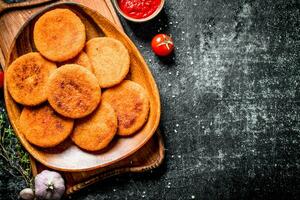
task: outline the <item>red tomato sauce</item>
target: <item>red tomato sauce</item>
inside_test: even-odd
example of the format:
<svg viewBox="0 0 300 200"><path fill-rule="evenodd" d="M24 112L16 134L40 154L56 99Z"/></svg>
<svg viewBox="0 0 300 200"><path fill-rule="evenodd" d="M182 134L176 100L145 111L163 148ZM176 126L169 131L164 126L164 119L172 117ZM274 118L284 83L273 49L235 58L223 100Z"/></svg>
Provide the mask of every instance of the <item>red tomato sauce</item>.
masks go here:
<svg viewBox="0 0 300 200"><path fill-rule="evenodd" d="M149 16L154 13L157 9L161 2L161 0L118 0L118 3L120 8L127 16L138 19L145 18Z"/></svg>

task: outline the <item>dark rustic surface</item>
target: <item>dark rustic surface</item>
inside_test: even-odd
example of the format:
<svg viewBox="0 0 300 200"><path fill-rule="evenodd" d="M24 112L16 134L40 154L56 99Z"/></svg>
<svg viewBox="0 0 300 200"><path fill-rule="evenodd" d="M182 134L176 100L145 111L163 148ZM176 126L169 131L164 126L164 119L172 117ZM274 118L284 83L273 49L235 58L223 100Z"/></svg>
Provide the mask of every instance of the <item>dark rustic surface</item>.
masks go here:
<svg viewBox="0 0 300 200"><path fill-rule="evenodd" d="M166 161L160 168L149 173L126 175L97 184L73 196L72 199L80 200L123 199L300 199L300 193L300 110L300 6L298 0L255 0L251 1L231 0L167 0L165 8L158 18L149 23L137 24L122 20L126 32L134 41L145 57L159 86L163 110L162 114L161 127L166 143ZM159 32L172 33L177 49L172 57L164 59L156 57L151 51L149 44L153 35ZM10 187L13 182L8 181Z"/></svg>

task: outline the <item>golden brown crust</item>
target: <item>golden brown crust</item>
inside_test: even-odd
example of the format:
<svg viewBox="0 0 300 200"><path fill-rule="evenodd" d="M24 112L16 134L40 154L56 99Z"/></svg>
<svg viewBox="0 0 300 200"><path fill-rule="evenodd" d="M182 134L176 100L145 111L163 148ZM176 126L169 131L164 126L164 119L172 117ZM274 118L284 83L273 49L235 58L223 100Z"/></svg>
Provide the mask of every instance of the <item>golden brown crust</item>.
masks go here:
<svg viewBox="0 0 300 200"><path fill-rule="evenodd" d="M138 84L132 81L124 80L122 83L112 88L107 89L102 96L102 101L109 103L113 107L117 114L118 120L118 134L126 136L134 133L141 128L146 121L148 117L149 109L150 105L149 104L149 99L147 94L144 88Z"/></svg>
<svg viewBox="0 0 300 200"><path fill-rule="evenodd" d="M35 24L34 29L34 42L36 47L41 54L50 60L55 61L61 62L75 57L84 47L85 41L86 39L85 26L77 15L68 9L55 9L45 13L39 18Z"/></svg>
<svg viewBox="0 0 300 200"><path fill-rule="evenodd" d="M116 133L117 129L117 119L116 114L113 108L109 104L101 102L98 108L90 115L85 118L77 120L75 123L75 127L73 133L71 137L74 143L83 149L90 151L95 151L100 150L108 146L108 145L112 140Z"/></svg>
<svg viewBox="0 0 300 200"><path fill-rule="evenodd" d="M101 90L98 84L95 76L88 70L84 68L79 65L73 64L68 64L60 67L50 76L49 81L47 86L48 100L50 104L57 112L66 117L75 118L79 118L84 117L89 114L93 112L96 108L100 100L101 94Z"/></svg>
<svg viewBox="0 0 300 200"><path fill-rule="evenodd" d="M37 146L42 147L51 147L55 146L65 140L71 132L73 127L73 120L57 115L54 110L47 104L36 107L24 107L21 114L19 121L19 126L21 131L29 142Z"/></svg>
<svg viewBox="0 0 300 200"><path fill-rule="evenodd" d="M99 38L94 38L88 41L85 48L86 52L92 63L94 69L94 73L98 80L101 88L105 88L113 86L121 82L125 77L129 71L130 59L128 51L124 45L119 41L115 39L106 37L97 37Z"/></svg>
<svg viewBox="0 0 300 200"><path fill-rule="evenodd" d="M43 58L40 54L36 52L32 52L24 55L16 59L8 68L6 74L6 82L10 93L14 100L19 103L24 105L31 106L37 105L47 100L47 95L45 90L49 77L55 70L57 68L55 63L53 63Z"/></svg>
<svg viewBox="0 0 300 200"><path fill-rule="evenodd" d="M62 64L62 65L69 64L77 64L84 67L90 71L93 72L93 68L89 58L88 57L86 53L82 51L81 53L74 58L63 63Z"/></svg>

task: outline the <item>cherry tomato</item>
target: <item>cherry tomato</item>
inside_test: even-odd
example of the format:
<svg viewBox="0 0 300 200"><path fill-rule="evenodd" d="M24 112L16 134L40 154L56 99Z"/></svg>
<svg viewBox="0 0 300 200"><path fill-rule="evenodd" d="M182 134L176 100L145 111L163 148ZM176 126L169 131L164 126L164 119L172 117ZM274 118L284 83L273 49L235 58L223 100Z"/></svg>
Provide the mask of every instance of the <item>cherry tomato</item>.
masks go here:
<svg viewBox="0 0 300 200"><path fill-rule="evenodd" d="M2 88L4 83L4 72L2 71L0 71L0 88Z"/></svg>
<svg viewBox="0 0 300 200"><path fill-rule="evenodd" d="M174 43L171 37L165 34L157 34L152 40L151 45L154 52L156 54L159 56L166 56L170 55L174 48Z"/></svg>

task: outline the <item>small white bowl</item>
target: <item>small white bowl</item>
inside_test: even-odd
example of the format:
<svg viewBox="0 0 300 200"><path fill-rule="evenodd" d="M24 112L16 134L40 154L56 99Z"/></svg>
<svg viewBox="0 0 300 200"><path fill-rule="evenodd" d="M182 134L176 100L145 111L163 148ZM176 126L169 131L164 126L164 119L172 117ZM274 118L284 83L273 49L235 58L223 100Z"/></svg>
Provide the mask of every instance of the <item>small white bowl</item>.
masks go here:
<svg viewBox="0 0 300 200"><path fill-rule="evenodd" d="M118 0L113 0L113 3L116 9L120 15L121 15L125 18L130 21L139 23L144 22L150 21L152 19L158 15L162 9L164 5L165 1L166 0L161 0L161 2L159 6L158 7L155 12L154 12L149 16L148 17L139 19L133 18L125 14L120 8L118 4Z"/></svg>

